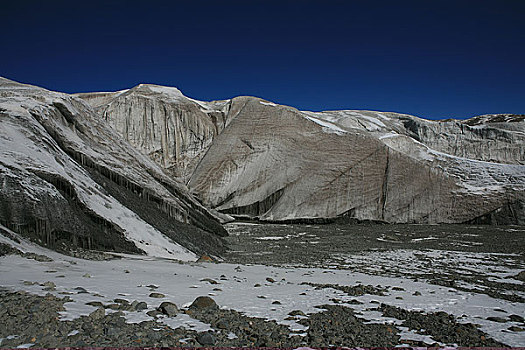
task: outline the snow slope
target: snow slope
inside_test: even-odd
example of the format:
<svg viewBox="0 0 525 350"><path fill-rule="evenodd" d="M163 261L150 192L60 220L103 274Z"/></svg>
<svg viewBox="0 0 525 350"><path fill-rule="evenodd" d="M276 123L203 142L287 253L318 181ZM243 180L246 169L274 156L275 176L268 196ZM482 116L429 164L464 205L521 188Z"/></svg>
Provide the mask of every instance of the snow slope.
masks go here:
<svg viewBox="0 0 525 350"><path fill-rule="evenodd" d="M0 189L0 196L4 204L0 213L1 222L51 246L62 236L73 242L84 241L86 246L133 251L141 251L149 255L187 260L195 260L196 254L178 243L176 233L169 237L151 220L145 220L123 199L109 193L111 186L120 188L119 192L129 191L128 197L136 201L144 197L154 200L150 205L159 207L171 221L180 223L180 231L185 229L184 222L196 224L212 232L223 234L223 230L215 217L187 194L187 189L164 174L163 170L124 141L95 114L89 105L76 98L0 78L0 111L2 128L0 128L0 174L3 185ZM214 234L194 228L205 239L217 244ZM192 247L202 253L202 248L194 241ZM94 227L101 232L97 235L89 230ZM188 246L187 240L180 237L179 241Z"/></svg>

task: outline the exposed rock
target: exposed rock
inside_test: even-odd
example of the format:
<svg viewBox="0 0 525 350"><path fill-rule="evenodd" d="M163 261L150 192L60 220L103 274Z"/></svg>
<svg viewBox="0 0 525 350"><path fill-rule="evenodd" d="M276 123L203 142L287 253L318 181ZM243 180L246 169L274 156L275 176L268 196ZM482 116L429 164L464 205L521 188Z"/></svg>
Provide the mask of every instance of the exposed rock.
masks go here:
<svg viewBox="0 0 525 350"><path fill-rule="evenodd" d="M525 271L522 271L518 273L514 278L521 281L525 282Z"/></svg>
<svg viewBox="0 0 525 350"><path fill-rule="evenodd" d="M403 321L402 325L410 329L417 330L423 329L437 341L448 344L456 344L460 346L493 347L499 347L504 345L491 338L470 323L463 324L457 322L454 316L441 311L440 312L424 314L422 311L411 311L384 304L381 304L380 309L384 316L396 318Z"/></svg>
<svg viewBox="0 0 525 350"><path fill-rule="evenodd" d="M94 320L97 320L103 318L105 315L105 311L103 307L98 307L96 310L89 314L89 317Z"/></svg>
<svg viewBox="0 0 525 350"><path fill-rule="evenodd" d="M196 262L213 262L214 260L210 257L207 255L202 255L202 256L198 258Z"/></svg>
<svg viewBox="0 0 525 350"><path fill-rule="evenodd" d="M213 299L207 296L201 296L197 298L196 298L194 302L190 305L189 309L192 310L202 311L205 310L218 310L219 308L218 306Z"/></svg>
<svg viewBox="0 0 525 350"><path fill-rule="evenodd" d="M135 301L130 305L137 311L139 311L147 309L147 304L144 302L139 302Z"/></svg>
<svg viewBox="0 0 525 350"><path fill-rule="evenodd" d="M172 317L176 315L179 311L178 307L173 303L169 302L164 302L159 305L158 310L169 317Z"/></svg>
<svg viewBox="0 0 525 350"><path fill-rule="evenodd" d="M219 284L218 282L212 279L208 278L205 278L200 280L202 282L207 282L214 285Z"/></svg>
<svg viewBox="0 0 525 350"><path fill-rule="evenodd" d="M210 345L214 345L216 341L216 339L212 332L204 332L198 334L196 339L200 344L205 346Z"/></svg>
<svg viewBox="0 0 525 350"><path fill-rule="evenodd" d="M491 316L492 317L488 317L487 320L494 322L500 323L504 323L508 321L504 318Z"/></svg>
<svg viewBox="0 0 525 350"><path fill-rule="evenodd" d="M289 311L288 315L293 316L307 316L300 310L294 310L290 312Z"/></svg>
<svg viewBox="0 0 525 350"><path fill-rule="evenodd" d="M513 314L509 316L509 319L514 322L519 322L524 323L525 321L525 319L521 316Z"/></svg>
<svg viewBox="0 0 525 350"><path fill-rule="evenodd" d="M154 293L150 293L149 296L149 297L154 298L164 298L165 296L164 294L155 292Z"/></svg>

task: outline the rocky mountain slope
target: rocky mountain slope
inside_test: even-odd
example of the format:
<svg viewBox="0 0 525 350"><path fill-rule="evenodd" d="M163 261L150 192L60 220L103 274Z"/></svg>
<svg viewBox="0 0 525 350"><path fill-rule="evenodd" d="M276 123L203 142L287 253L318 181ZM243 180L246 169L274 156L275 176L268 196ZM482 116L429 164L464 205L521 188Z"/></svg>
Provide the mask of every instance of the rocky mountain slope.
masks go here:
<svg viewBox="0 0 525 350"><path fill-rule="evenodd" d="M221 238L226 232L215 215L189 195L186 186L166 174L164 170L125 142L105 121L101 120L91 107L79 98L0 78L0 224L55 249L70 250L78 247L83 248L145 253L150 255L192 260L199 254L220 254L224 248Z"/></svg>
<svg viewBox="0 0 525 350"><path fill-rule="evenodd" d="M365 111L343 111L309 112L275 104L255 97L237 97L230 100L207 102L190 99L174 88L142 84L131 89L112 93L93 93L76 95L93 106L102 118L133 145L175 176L185 182L204 205L225 213L270 221L347 217L351 218L411 223L525 223L525 117L521 115L495 115L481 116L466 120L429 121L405 114Z"/></svg>

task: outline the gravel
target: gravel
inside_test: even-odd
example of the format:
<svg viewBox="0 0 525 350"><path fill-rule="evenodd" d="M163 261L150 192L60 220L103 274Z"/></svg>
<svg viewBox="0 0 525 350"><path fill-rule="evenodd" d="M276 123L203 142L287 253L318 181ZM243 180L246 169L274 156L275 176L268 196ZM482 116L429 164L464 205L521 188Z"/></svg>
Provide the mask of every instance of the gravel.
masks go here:
<svg viewBox="0 0 525 350"><path fill-rule="evenodd" d="M458 323L454 317L444 312L428 313L426 314L420 311L409 311L397 307L381 304L379 310L387 317L392 317L403 321L402 325L416 331L424 330L421 334L429 334L437 341L448 344L457 344L458 346L479 347L504 347L505 345L492 339L486 334L479 330L472 323Z"/></svg>
<svg viewBox="0 0 525 350"><path fill-rule="evenodd" d="M60 298L49 294L42 296L0 289L0 347L11 348L27 343L34 347L167 347L190 346L243 347L298 347L303 346L390 347L402 344L413 346L440 345L400 339L401 326L423 335L430 335L435 341L448 345L494 347L505 347L470 323L460 323L451 315L443 312L427 313L407 310L377 302L371 310L380 311L384 316L400 320L400 326L367 322L346 305L362 303L354 299L342 306L337 299L331 300L337 305L320 305L317 312L306 314L300 310L291 311L286 318L306 327L304 331L291 331L288 326L260 318L246 316L238 311L223 309L209 296L198 297L188 308L179 308L175 304L161 300L165 295L156 291L157 285L147 285L151 293L142 300L130 301L118 298L106 304L96 300L86 303L97 308L90 314L71 321L61 321L59 312L64 310L64 304L70 300L67 296ZM395 236L399 226L364 227L372 232L367 234L359 226L353 233L352 240L348 240L348 227L299 226L302 232L315 232L316 236L313 240L326 243L304 245L305 236L280 240L256 240L260 236L280 235L295 229L294 225L272 229L272 224L254 228L254 230L266 229L252 236L227 238L236 252L227 254L227 260L240 264L253 263L272 265L301 264L302 260L315 267L326 267L334 264L331 254L335 250L382 249L382 243L374 239L381 236L380 231L391 230L388 237ZM467 290L458 281L470 282L487 287L475 292L490 295L497 298L519 302L525 302L509 291L523 291L523 286L500 281L496 282L477 274L466 276L455 272L456 266L451 266L445 274L417 275L431 283ZM319 284L303 282L317 289L336 289L350 296L376 295L383 296L392 291L404 291L400 286L390 286ZM203 333L181 327L174 329L160 322L160 318L176 316L181 313L210 325L212 329ZM523 248L522 242L502 244L504 238L492 239L481 230L477 231L485 245L460 250L516 252ZM497 323L514 322L505 327L514 332L523 332L525 328L523 317L519 315L501 315L488 320ZM40 261L53 261L49 257L20 251L0 242L0 255L15 254ZM141 311L151 308L147 314L156 319L137 323L126 323L123 311ZM427 235L435 235L441 239L429 241L417 247L435 249L447 242L433 227ZM116 258L102 252L78 251L77 256L94 260L104 260ZM415 238L423 237L421 230L428 227L404 225ZM222 276L218 279L205 278L201 282L218 285L228 277ZM253 285L262 289L277 282L269 276L263 284ZM39 284L46 290L53 291L56 287L52 281ZM470 230L459 225L448 234L453 237L462 230ZM88 293L85 287L74 288L76 293ZM253 252L270 250L272 254L253 254ZM523 280L525 271L516 274L517 279ZM280 305L280 300L270 299L271 305ZM353 271L360 271L358 266L344 268ZM395 271L383 271L387 275L400 273ZM394 237L402 243L404 238ZM415 296L422 294L414 291ZM236 270L243 270L239 265ZM28 285L35 282L26 281Z"/></svg>
<svg viewBox="0 0 525 350"><path fill-rule="evenodd" d="M12 292L1 290L0 298L0 338L4 338L0 345L5 348L14 347L23 344L30 344L34 347L75 347L98 346L126 347L147 346L163 347L174 346L278 347L296 347L306 345L320 347L329 346L359 346L368 347L381 346L390 347L407 341L400 342L399 329L391 325L366 323L356 315L351 308L340 305L318 305L319 312L307 314L299 310L290 311L289 317L308 329L299 333L290 331L287 326L259 318L248 317L236 311L220 309L211 297L201 296L187 309L179 310L175 304L164 302L148 314L172 316L183 311L191 317L211 325L212 330L200 333L186 328L174 329L155 321L145 321L135 324L126 322L121 311L106 314L107 305L99 307L87 316L82 316L72 321L60 321L58 312L65 310L63 304L71 300L67 297L58 298L50 294L38 296L22 292ZM386 316L403 320L403 326L416 330L423 329L437 341L447 344L465 346L504 347L471 324L459 324L452 316L442 312L426 314L381 304L378 309ZM122 299L112 305L131 306L140 304L134 301L131 305ZM426 346L420 342L411 342L415 346ZM521 316L514 315L515 321ZM513 326L516 332L520 327Z"/></svg>

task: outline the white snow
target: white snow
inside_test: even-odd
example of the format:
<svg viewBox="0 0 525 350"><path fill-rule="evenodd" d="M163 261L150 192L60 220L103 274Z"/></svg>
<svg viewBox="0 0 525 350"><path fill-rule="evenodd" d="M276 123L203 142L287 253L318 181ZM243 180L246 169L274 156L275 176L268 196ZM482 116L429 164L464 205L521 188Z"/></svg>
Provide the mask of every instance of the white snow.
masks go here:
<svg viewBox="0 0 525 350"><path fill-rule="evenodd" d="M277 106L277 104L269 102L259 101L260 104L270 106L275 106L273 107Z"/></svg>
<svg viewBox="0 0 525 350"><path fill-rule="evenodd" d="M383 139L393 137L399 136L399 134L393 131L390 131L390 132L383 134L380 136L379 135L379 139Z"/></svg>
<svg viewBox="0 0 525 350"><path fill-rule="evenodd" d="M310 120L319 125L323 126L323 131L324 131L328 133L334 133L340 135L344 134L346 131L342 129L338 126L337 125L327 121L311 116L306 116L306 118Z"/></svg>
<svg viewBox="0 0 525 350"><path fill-rule="evenodd" d="M140 84L139 87L146 87L150 90L157 93L161 94L169 98L174 100L178 100L184 98L186 98L185 97L180 90L174 87L168 87L155 85L145 84Z"/></svg>
<svg viewBox="0 0 525 350"><path fill-rule="evenodd" d="M384 123L377 119L373 117L365 115L360 113L354 112L353 115L366 120L375 125L378 128L373 128L372 126L373 129L386 128L386 126Z"/></svg>

